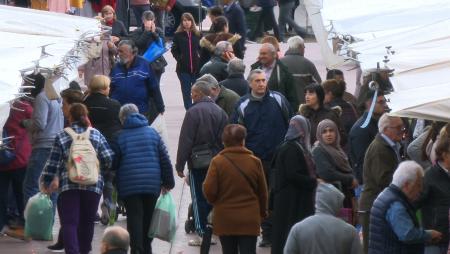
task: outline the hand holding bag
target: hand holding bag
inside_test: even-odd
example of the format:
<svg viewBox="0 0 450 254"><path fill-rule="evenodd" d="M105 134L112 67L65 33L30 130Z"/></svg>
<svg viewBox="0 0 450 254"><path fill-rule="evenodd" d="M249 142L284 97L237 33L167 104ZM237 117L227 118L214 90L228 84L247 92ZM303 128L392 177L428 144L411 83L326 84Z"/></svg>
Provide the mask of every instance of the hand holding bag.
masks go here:
<svg viewBox="0 0 450 254"><path fill-rule="evenodd" d="M159 37L158 40L153 41L152 44L151 44L143 55L143 56L147 61L151 63L162 56L167 50L167 49L164 45L163 41L161 37Z"/></svg>

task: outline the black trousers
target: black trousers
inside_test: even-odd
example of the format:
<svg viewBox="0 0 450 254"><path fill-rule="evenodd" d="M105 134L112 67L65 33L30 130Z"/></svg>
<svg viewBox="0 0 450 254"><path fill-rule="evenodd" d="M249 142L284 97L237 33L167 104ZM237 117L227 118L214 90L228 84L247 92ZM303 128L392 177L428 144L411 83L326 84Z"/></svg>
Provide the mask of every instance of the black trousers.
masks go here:
<svg viewBox="0 0 450 254"><path fill-rule="evenodd" d="M127 229L130 235L130 240L131 254L151 254L152 252L151 243L153 239L152 239L147 236L150 226L153 213L156 203L158 196L150 194L136 194L123 198L124 203L127 213Z"/></svg>
<svg viewBox="0 0 450 254"><path fill-rule="evenodd" d="M272 223L273 219L271 214L269 214L269 216L264 219L263 220L261 224L262 234L263 239L267 241L271 242L272 236ZM263 169L265 174L267 185L267 189L270 190L270 186L271 172L271 161L262 161Z"/></svg>
<svg viewBox="0 0 450 254"><path fill-rule="evenodd" d="M261 35L264 29L264 24L268 24L268 26L273 28L274 34L277 39L277 40L281 41L280 38L280 34L278 26L275 17L273 7L263 7L257 22L254 32L250 38L251 40L255 40L259 35Z"/></svg>
<svg viewBox="0 0 450 254"><path fill-rule="evenodd" d="M256 254L256 248L257 236L219 236L222 248L223 254Z"/></svg>

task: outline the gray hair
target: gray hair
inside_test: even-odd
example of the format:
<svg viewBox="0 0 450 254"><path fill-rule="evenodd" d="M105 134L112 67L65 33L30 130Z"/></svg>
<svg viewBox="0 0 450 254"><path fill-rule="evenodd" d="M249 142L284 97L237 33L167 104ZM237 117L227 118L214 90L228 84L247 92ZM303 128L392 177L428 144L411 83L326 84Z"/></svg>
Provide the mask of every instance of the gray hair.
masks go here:
<svg viewBox="0 0 450 254"><path fill-rule="evenodd" d="M131 51L135 54L136 54L138 50L135 44L132 40L121 40L118 45L118 47L120 47L124 45L128 46L128 47L130 50Z"/></svg>
<svg viewBox="0 0 450 254"><path fill-rule="evenodd" d="M244 74L246 66L245 65L242 59L236 58L230 60L227 66L227 70L230 75L233 74Z"/></svg>
<svg viewBox="0 0 450 254"><path fill-rule="evenodd" d="M212 75L208 73L206 74L205 74L197 79L196 81L201 81L205 82L211 86L209 87L217 87L219 86L218 83L217 79Z"/></svg>
<svg viewBox="0 0 450 254"><path fill-rule="evenodd" d="M263 43L261 47L262 48L268 48L270 52L276 55L277 54L277 50L273 44L269 43Z"/></svg>
<svg viewBox="0 0 450 254"><path fill-rule="evenodd" d="M289 49L299 49L300 47L304 47L304 41L302 37L298 36L292 36L294 37L290 37L287 41L287 43L289 47Z"/></svg>
<svg viewBox="0 0 450 254"><path fill-rule="evenodd" d="M192 88L197 89L205 96L210 96L211 92L210 87L211 89L211 85L205 81L201 81L197 80L192 87Z"/></svg>
<svg viewBox="0 0 450 254"><path fill-rule="evenodd" d="M121 122L123 124L128 116L134 113L139 113L139 111L136 105L131 103L127 104L126 104L121 107L119 113L119 119Z"/></svg>
<svg viewBox="0 0 450 254"><path fill-rule="evenodd" d="M123 228L119 226L113 226L106 228L103 235L102 242L103 242L109 247L117 249L122 249L128 251L130 240L129 233Z"/></svg>
<svg viewBox="0 0 450 254"><path fill-rule="evenodd" d="M220 56L224 53L232 48L232 44L230 42L226 41L220 41L216 44L214 52L215 57L216 56Z"/></svg>
<svg viewBox="0 0 450 254"><path fill-rule="evenodd" d="M155 20L155 14L150 10L146 10L148 11L143 12L142 17L142 21L148 21Z"/></svg>
<svg viewBox="0 0 450 254"><path fill-rule="evenodd" d="M251 71L250 72L248 76L247 80L250 84L253 80L255 75L260 74L265 74L265 72L263 70L259 69L255 69Z"/></svg>
<svg viewBox="0 0 450 254"><path fill-rule="evenodd" d="M384 113L380 118L378 122L378 129L379 133L383 133L384 131L389 125L391 121L398 118L399 117L394 116L390 116L386 113Z"/></svg>
<svg viewBox="0 0 450 254"><path fill-rule="evenodd" d="M424 171L422 167L417 162L409 160L400 163L396 170L395 170L392 181L392 184L398 187L398 188L402 188L407 183L413 183L417 180L418 176L423 177L424 175Z"/></svg>

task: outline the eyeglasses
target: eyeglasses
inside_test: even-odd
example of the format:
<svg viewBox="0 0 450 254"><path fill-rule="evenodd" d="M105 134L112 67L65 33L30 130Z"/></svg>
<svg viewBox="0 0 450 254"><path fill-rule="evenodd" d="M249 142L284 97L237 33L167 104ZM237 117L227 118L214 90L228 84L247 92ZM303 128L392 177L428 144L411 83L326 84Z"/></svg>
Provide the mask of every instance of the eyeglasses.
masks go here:
<svg viewBox="0 0 450 254"><path fill-rule="evenodd" d="M388 126L387 128L395 129L400 131L405 132L406 130L406 129L403 125L401 126Z"/></svg>

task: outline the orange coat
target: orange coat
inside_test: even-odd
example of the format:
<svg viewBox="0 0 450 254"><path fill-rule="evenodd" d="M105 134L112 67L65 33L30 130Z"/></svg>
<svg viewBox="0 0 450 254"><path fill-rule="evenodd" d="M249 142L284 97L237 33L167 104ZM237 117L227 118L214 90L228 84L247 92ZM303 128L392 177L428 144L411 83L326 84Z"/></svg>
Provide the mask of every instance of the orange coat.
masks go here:
<svg viewBox="0 0 450 254"><path fill-rule="evenodd" d="M267 216L268 194L266 181L261 161L249 150L243 147L228 147L215 156L211 162L207 175L203 184L203 192L208 202L213 205L213 233L219 236L230 235L241 235L258 236L260 232L261 219ZM235 164L239 166L252 182L256 189L255 191L243 175L224 157L225 153Z"/></svg>

